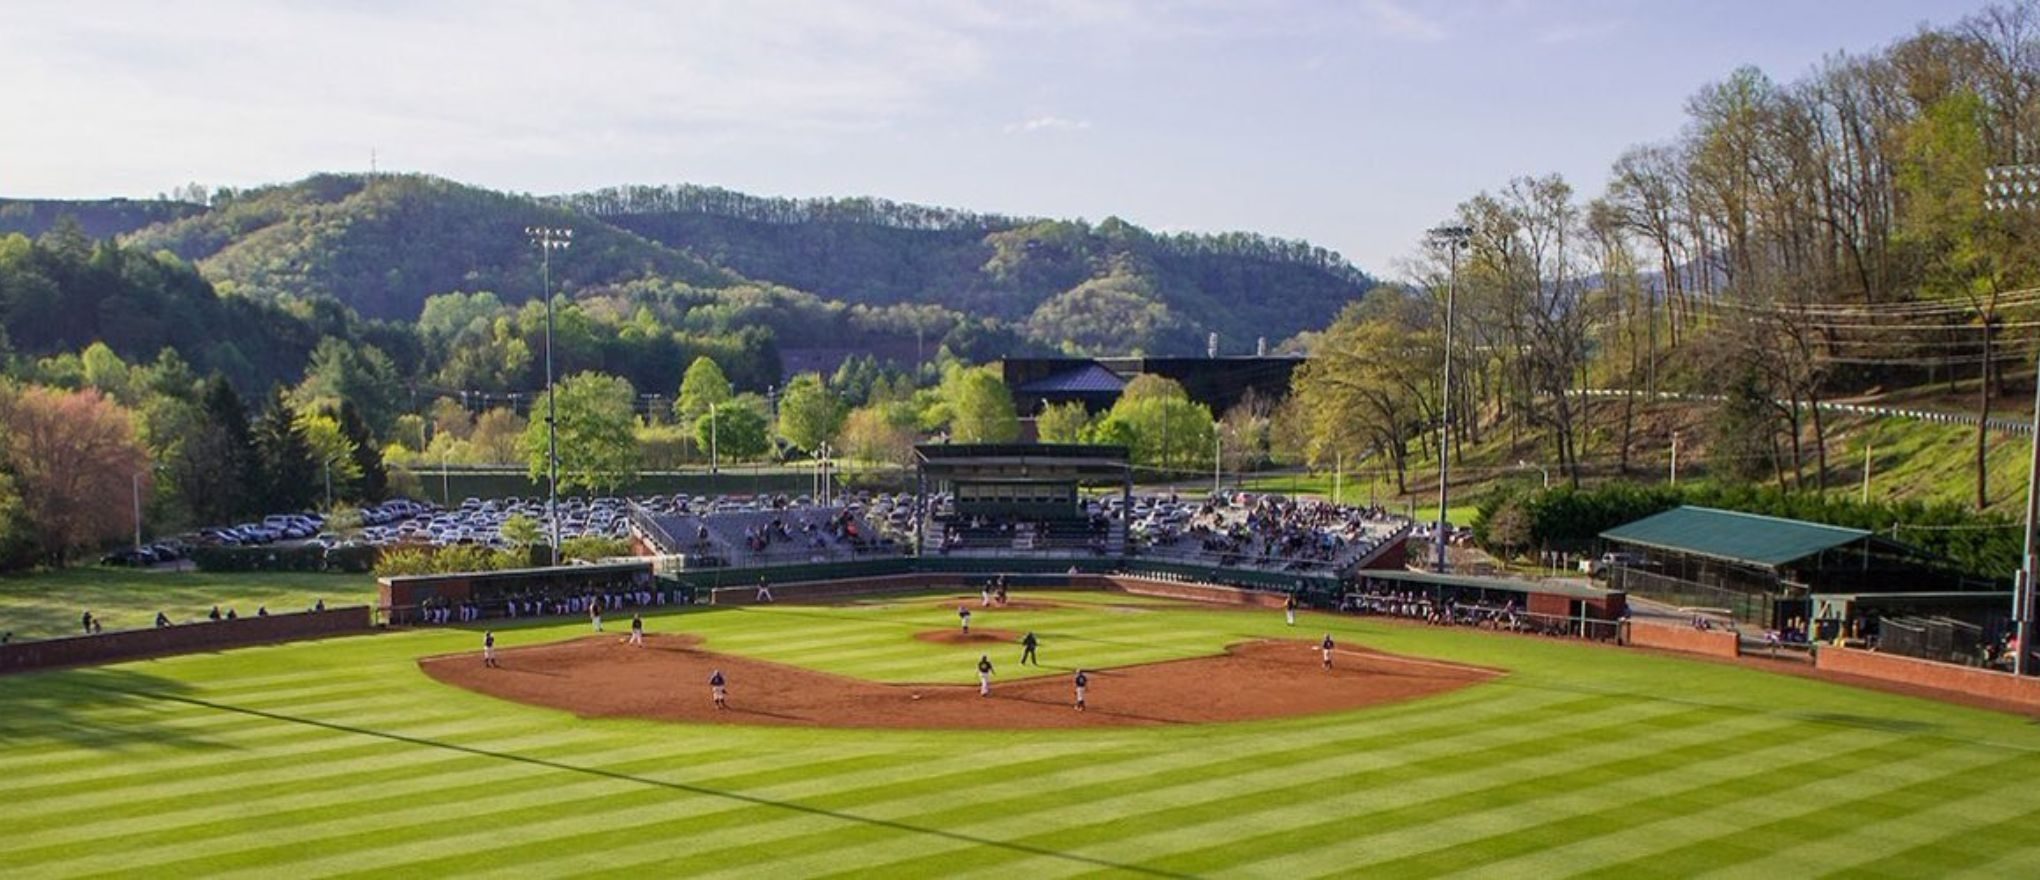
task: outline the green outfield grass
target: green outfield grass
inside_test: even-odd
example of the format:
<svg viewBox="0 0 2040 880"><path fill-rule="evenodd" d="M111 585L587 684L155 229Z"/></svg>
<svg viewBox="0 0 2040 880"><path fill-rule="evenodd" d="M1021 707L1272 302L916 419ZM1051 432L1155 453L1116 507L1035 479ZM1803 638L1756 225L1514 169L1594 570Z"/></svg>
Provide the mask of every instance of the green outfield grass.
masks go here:
<svg viewBox="0 0 2040 880"><path fill-rule="evenodd" d="M79 567L0 578L0 631L12 632L17 639L46 638L79 634L81 613L90 609L108 630L151 627L159 610L180 623L203 619L214 604L251 616L263 605L273 613L305 610L321 598L331 607L371 603L377 590L373 577L361 574L169 572L107 567Z"/></svg>
<svg viewBox="0 0 2040 880"><path fill-rule="evenodd" d="M1238 876L1801 876L1825 874L2028 877L2040 869L2040 730L2018 718L1724 666L1558 642L1309 614L1292 630L1274 613L1193 608L1106 594L1061 594L1077 607L982 613L979 626L1038 631L1048 667L1104 666L1205 653L1246 637L1337 637L1387 650L1507 667L1507 678L1440 697L1337 714L1233 725L1016 733L810 730L581 719L442 686L417 671L417 656L478 648L477 631L395 633L0 679L0 876L273 877L603 874L636 877L1219 875ZM851 605L705 609L652 616L651 630L700 634L711 648L884 680L970 682L976 650L914 641L912 632L955 625L953 607L927 595ZM581 636L585 624L548 622L498 630L509 646ZM676 698L706 699L699 682L675 682Z"/></svg>

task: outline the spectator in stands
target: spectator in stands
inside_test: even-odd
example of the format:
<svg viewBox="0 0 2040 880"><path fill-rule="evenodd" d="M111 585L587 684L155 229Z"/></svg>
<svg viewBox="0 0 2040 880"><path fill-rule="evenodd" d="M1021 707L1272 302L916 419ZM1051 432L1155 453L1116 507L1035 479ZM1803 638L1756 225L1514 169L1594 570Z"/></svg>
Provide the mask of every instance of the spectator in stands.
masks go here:
<svg viewBox="0 0 2040 880"><path fill-rule="evenodd" d="M266 605L258 605L257 617L267 617L269 614L266 609Z"/></svg>
<svg viewBox="0 0 2040 880"><path fill-rule="evenodd" d="M217 622L223 619L223 615L218 605L213 605L208 616L211 621Z"/></svg>
<svg viewBox="0 0 2040 880"><path fill-rule="evenodd" d="M87 610L82 613L81 621L82 629L85 634L89 635L93 632L94 618L90 611Z"/></svg>

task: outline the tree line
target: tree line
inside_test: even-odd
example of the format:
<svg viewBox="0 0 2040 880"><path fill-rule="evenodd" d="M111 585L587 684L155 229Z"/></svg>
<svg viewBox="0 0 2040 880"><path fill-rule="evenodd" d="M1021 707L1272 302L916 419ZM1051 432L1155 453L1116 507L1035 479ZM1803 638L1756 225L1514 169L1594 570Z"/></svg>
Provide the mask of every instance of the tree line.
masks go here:
<svg viewBox="0 0 2040 880"><path fill-rule="evenodd" d="M1588 197L1557 175L1527 175L1465 199L1444 225L1465 232L1428 239L1416 254L1412 283L1376 294L1308 341L1315 358L1298 379L1299 401L1289 420L1313 456L1382 457L1402 480L1410 457L1434 461L1437 430L1445 426L1446 455L1495 444L1552 465L1559 480L1574 486L1596 468L1631 474L1643 455L1662 468L1668 429L1640 418L1653 392L1724 392L1729 399L1688 441L1688 461L1720 477L1817 495L1830 487L1833 430L1818 403L1836 397L1892 388L1966 397L1987 417L2005 394L2007 368L2031 364L2040 320L2035 200L2006 197L2002 184L2040 145L2040 5L2023 0L1910 34L1874 52L1833 55L1803 77L1783 83L1747 66L1699 89L1686 101L1686 123L1672 139L1628 148L1613 164L1605 191ZM1973 507L1983 509L2008 497L1988 485L1989 431L1978 426ZM1585 390L1624 391L1612 404L1588 401ZM1455 319L1447 346L1447 298ZM1439 384L1448 358L1452 385Z"/></svg>

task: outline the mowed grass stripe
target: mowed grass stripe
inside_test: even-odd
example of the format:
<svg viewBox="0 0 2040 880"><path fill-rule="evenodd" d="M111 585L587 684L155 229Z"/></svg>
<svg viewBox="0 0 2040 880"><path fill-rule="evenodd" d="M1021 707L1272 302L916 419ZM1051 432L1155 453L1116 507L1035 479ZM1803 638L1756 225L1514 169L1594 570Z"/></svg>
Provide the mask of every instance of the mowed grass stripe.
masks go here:
<svg viewBox="0 0 2040 880"><path fill-rule="evenodd" d="M2040 809L2027 811L1985 824L1969 824L1961 835L1883 855L1872 864L1865 862L1845 864L1840 868L1843 872L1898 877L1948 876L1996 878L2030 876L2040 864L2040 845L2031 838L2031 830L2040 824Z"/></svg>
<svg viewBox="0 0 2040 880"><path fill-rule="evenodd" d="M1769 816L1770 821L1745 825L1734 832L1654 855L1653 863L1693 866L1695 871L1752 865L1784 854L1803 841L1832 832L1843 833L1859 822L1868 822L1927 808L1949 797L1957 798L1991 789L2010 769L2031 764L2024 756L2007 756L2003 753L1952 749L1910 760L1863 768L1857 773L1823 775L1803 788L1804 797L1753 803L1749 812ZM1939 766L1927 759L1958 756L1965 760L1940 762L1954 766Z"/></svg>
<svg viewBox="0 0 2040 880"><path fill-rule="evenodd" d="M1429 785L1457 792L1503 773L1560 773L1575 764L1609 759L1641 747L1673 748L1681 744L1720 742L1726 731L1750 722L1699 709L1673 709L1657 716L1608 719L1604 725L1555 724L1552 732L1524 726L1496 727L1466 741L1426 741L1380 751L1331 756L1331 760L1306 764L1295 774L1247 763L1211 777L1208 793L1196 778L1177 780L1172 788L1121 792L1109 788L1060 805L1056 818L1066 825L1020 837L1022 843L1055 844L1075 853L1167 851L1172 847L1202 848L1219 839L1228 855L1250 850L1254 838L1241 835L1242 820L1279 825L1275 842L1323 813L1331 801L1386 789L1402 792ZM885 865L881 870L914 873L945 870L947 854L932 862ZM1637 732L1645 746L1603 738L1625 730ZM1558 751L1525 750L1524 742L1563 741ZM1776 734L1774 728L1758 728L1732 738L1756 740ZM1175 874L1188 869L1151 860L1142 866ZM1282 819L1246 820L1268 810L1285 813ZM999 824L1003 817L990 814L983 820ZM1342 772L1323 765L1351 764Z"/></svg>
<svg viewBox="0 0 2040 880"><path fill-rule="evenodd" d="M188 872L213 874L221 869L246 866L260 873L275 866L296 865L289 872L298 875L310 869L300 863L339 860L380 859L382 853L401 849L408 838L426 836L421 847L456 846L464 837L451 831L473 831L478 822L503 831L520 828L518 835L535 833L553 816L583 817L592 821L616 812L648 808L673 799L673 792L638 779L611 773L585 773L555 765L546 767L556 784L520 792L514 796L494 796L469 802L453 816L437 806L421 806L377 813L346 809L327 821L293 827L289 842L281 842L274 829L238 827L233 834L209 838L201 842L185 841L134 853L119 867L174 874ZM371 833L383 840L374 856L359 852L358 839ZM492 830L478 841L502 846L501 833ZM484 768L505 759L487 755L472 755ZM897 760L897 756L868 756L869 761ZM665 765L663 761L650 763L645 770Z"/></svg>
<svg viewBox="0 0 2040 880"><path fill-rule="evenodd" d="M1387 876L1436 876L1526 854L1556 843L1617 835L1641 822L1688 817L1732 803L1763 803L1817 784L1833 771L1845 772L1875 767L1909 755L1912 744L1898 738L1862 734L1875 742L1837 752L1822 751L1792 762L1768 765L1727 756L1742 771L1723 778L1699 771L1677 755L1647 754L1635 758L1662 781L1659 786L1618 797L1602 786L1608 773L1623 773L1621 769L1590 768L1583 773L1578 788L1552 789L1516 786L1495 806L1453 814L1422 829L1422 833L1387 841L1371 831L1353 846L1366 854L1354 860L1355 867ZM1607 861L1611 855L1586 847L1572 863L1571 870L1584 870L1594 860ZM1634 863L1654 869L1679 864L1660 853ZM1280 862L1265 866L1280 871Z"/></svg>
<svg viewBox="0 0 2040 880"><path fill-rule="evenodd" d="M1282 739L1283 751L1223 750L1227 758L1119 778L1115 768L1084 768L1065 774L1073 779L1020 780L1016 792L973 784L938 797L921 797L867 813L907 824L952 829L974 837L1018 843L1023 849L980 854L969 841L953 841L905 861L896 853L880 851L885 841L864 833L859 850L834 849L850 842L841 835L814 835L804 840L765 839L729 853L705 852L700 858L743 864L771 853L835 851L834 871L850 866L879 875L945 872L956 864L975 864L978 857L1000 862L1031 859L1037 851L1063 852L1074 857L1114 860L1144 848L1138 836L1142 828L1181 829L1203 818L1228 830L1259 808L1298 802L1298 788L1342 788L1391 772L1422 772L1408 768L1479 750L1477 740L1492 741L1491 748L1508 750L1507 736L1526 736L1525 729L1494 725L1456 737L1425 737L1416 741L1352 748L1300 734ZM1101 815L1112 832L1125 834L1124 844L1107 851L1085 852L1080 845L1100 832ZM1636 719L1612 720L1608 729L1632 725ZM699 866L690 859L679 866L691 872ZM920 812L899 814L901 807L918 808ZM1026 835L1013 835L1012 827L1028 829ZM958 859L957 852L974 852L973 857ZM854 851L870 862L849 859ZM1212 835L1198 833L1200 843Z"/></svg>
<svg viewBox="0 0 2040 880"><path fill-rule="evenodd" d="M649 822L676 822L692 828L703 823L713 824L718 815L784 808L750 802L702 786L677 783L662 784L650 779L603 778L623 786L610 795L563 804L503 804L493 800L478 805L458 824L463 831L473 826L472 818L483 819L498 832L445 834L412 841L407 834L394 837L374 853L365 855L343 851L336 856L317 849L309 854L316 858L292 860L288 867L293 875L323 875L336 872L377 873L396 869L408 874L437 873L429 865L462 866L472 869L515 862L515 853L536 848L547 851L596 846L615 836L632 834ZM893 754L836 762L835 774L815 774L820 779L878 769L877 761L889 761L893 770L913 756Z"/></svg>
<svg viewBox="0 0 2040 880"><path fill-rule="evenodd" d="M195 798L180 800L176 809L143 811L140 815L98 816L87 822L54 821L35 831L31 841L39 846L54 847L112 839L116 848L129 849L245 830L249 815L259 817L259 824L291 826L334 808L352 814L369 814L447 800L450 791L461 797L514 794L522 780L533 786L556 784L558 770L539 764L505 763L485 756L469 756L435 765L429 772L363 773L342 782L312 787L298 787L263 797ZM711 753L674 753L671 745L624 740L606 744L604 750L592 753L581 743L544 750L561 752L560 757L596 758L615 772L652 774L672 770L676 764L696 765L736 759L759 760L758 756L730 748ZM498 791L494 783L473 783L477 777L512 783ZM31 859L37 854L25 849L12 855ZM219 822L229 823L219 830L206 827Z"/></svg>
<svg viewBox="0 0 2040 880"><path fill-rule="evenodd" d="M1909 860L1906 853L1967 848L1976 826L2001 824L2040 812L2040 791L2029 789L2006 791L1994 785L1976 785L1968 796L1947 798L1919 793L1899 799L1912 801L1905 810L1892 810L1819 836L1802 838L1787 849L1762 861L1767 869L1775 864L1803 873L1856 869L1882 871L1889 862ZM2023 769L2011 772L2031 778Z"/></svg>
<svg viewBox="0 0 2040 880"><path fill-rule="evenodd" d="M901 786L893 779L862 788L851 788L792 805L737 803L717 812L684 814L650 826L632 823L625 827L576 828L562 833L579 834L578 845L608 850L646 840L664 840L675 834L699 835L723 831L739 836L754 835L790 822L820 822L826 826L858 821L841 815L841 811L863 807L892 797L925 795L927 786L912 784ZM476 840L474 851L442 852L430 866L408 866L405 870L483 870L490 867L521 868L548 851L559 851L556 839L533 835L527 831L515 842ZM777 801L818 787L811 781L802 781L796 789L743 790L741 796ZM739 785L769 781L722 776L702 779L695 785L739 794ZM965 754L960 758L981 784L994 773L982 766L986 756ZM1194 766L1201 758L1195 753L1160 752L1155 760L1180 761ZM1031 791L1038 782L1038 777L1030 772L1019 777ZM1323 741L1299 750L1322 755ZM654 847L653 857L660 860L671 854L663 847ZM811 810L826 810L838 815L817 818ZM1107 752L1099 760L1109 760L1112 756Z"/></svg>

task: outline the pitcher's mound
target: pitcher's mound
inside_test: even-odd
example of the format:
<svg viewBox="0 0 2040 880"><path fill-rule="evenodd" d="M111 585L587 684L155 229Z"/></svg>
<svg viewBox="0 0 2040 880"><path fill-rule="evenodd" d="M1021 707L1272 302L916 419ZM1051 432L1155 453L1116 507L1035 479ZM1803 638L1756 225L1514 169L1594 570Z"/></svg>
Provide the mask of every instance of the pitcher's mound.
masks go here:
<svg viewBox="0 0 2040 880"><path fill-rule="evenodd" d="M701 650L686 636L648 635L646 647L635 647L601 636L498 652L501 668L485 668L475 653L420 659L422 670L434 679L505 699L597 717L639 717L665 720L853 728L1011 729L1207 723L1270 718L1344 710L1447 692L1498 677L1498 670L1342 648L1332 670L1323 670L1313 643L1263 640L1234 645L1222 655L1090 671L1089 712L1074 711L1071 672L1000 664L991 697L978 696L973 663L959 663L955 684L884 684ZM707 680L718 669L727 678L730 710L714 709Z"/></svg>
<svg viewBox="0 0 2040 880"><path fill-rule="evenodd" d="M970 633L966 634L957 629L947 629L917 632L913 637L920 641L950 645L1003 644L1016 643L1021 639L1019 635L1006 630L974 628Z"/></svg>

